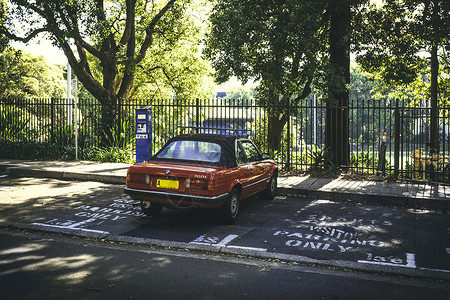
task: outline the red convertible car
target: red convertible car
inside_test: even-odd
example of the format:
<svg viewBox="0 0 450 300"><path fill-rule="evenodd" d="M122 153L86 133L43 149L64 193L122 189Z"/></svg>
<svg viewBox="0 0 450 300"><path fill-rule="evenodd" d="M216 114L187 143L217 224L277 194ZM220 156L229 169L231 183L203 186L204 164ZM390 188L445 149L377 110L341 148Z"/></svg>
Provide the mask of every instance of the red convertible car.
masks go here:
<svg viewBox="0 0 450 300"><path fill-rule="evenodd" d="M156 216L163 207L174 208L189 207L218 208L224 222L228 224L234 223L238 215L241 200L258 193L270 200L275 197L277 189L277 179L278 171L276 163L266 154L262 154L250 139L237 136L209 134L186 134L170 139L160 151L146 162L131 166L128 170L126 186L124 191L134 199L140 201L143 212L150 216Z"/></svg>

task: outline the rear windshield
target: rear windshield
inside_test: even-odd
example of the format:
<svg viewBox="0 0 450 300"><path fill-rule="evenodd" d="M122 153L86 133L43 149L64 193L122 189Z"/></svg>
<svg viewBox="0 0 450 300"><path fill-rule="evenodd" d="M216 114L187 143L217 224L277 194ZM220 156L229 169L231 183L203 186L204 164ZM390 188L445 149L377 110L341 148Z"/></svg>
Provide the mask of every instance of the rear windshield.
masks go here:
<svg viewBox="0 0 450 300"><path fill-rule="evenodd" d="M180 141L175 141L166 146L157 156L158 159L168 159L185 160L206 162L215 163L219 162L221 154L221 146L218 144L209 142L201 141L182 140Z"/></svg>

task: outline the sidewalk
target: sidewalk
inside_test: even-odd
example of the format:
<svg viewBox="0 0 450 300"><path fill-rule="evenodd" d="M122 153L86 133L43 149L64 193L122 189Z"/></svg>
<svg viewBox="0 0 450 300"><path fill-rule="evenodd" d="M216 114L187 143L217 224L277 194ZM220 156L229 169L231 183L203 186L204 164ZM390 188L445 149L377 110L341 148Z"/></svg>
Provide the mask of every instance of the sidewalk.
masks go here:
<svg viewBox="0 0 450 300"><path fill-rule="evenodd" d="M404 207L417 208L441 209L446 211L450 209L450 185L431 185L423 183L401 183L366 181L347 180L339 178L334 179L314 178L307 176L292 176L288 177L280 177L278 181L279 195L298 195L316 197L321 197L333 200L347 200L372 204L392 205ZM125 184L128 164L120 163L101 163L89 161L33 161L11 160L0 160L0 172L19 177L39 177L72 180L85 180L119 184Z"/></svg>

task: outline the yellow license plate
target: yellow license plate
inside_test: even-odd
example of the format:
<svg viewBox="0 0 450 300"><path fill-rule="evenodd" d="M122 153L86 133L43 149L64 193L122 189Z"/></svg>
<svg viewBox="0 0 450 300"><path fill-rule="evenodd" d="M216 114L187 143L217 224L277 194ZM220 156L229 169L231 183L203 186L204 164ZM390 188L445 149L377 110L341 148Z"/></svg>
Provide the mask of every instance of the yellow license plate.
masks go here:
<svg viewBox="0 0 450 300"><path fill-rule="evenodd" d="M156 185L156 187L160 188L171 189L178 189L179 187L179 181L172 180L168 180L158 179Z"/></svg>

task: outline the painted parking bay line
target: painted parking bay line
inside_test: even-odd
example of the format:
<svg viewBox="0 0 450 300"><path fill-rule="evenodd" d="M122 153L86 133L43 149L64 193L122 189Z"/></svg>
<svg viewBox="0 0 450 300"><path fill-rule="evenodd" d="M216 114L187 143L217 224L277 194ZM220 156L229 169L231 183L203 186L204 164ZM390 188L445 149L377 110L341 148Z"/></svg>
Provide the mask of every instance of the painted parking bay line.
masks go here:
<svg viewBox="0 0 450 300"><path fill-rule="evenodd" d="M221 247L225 246L229 243L240 236L234 234L230 234L221 240L220 239L220 238L212 236L202 235L197 238L193 241L190 242L190 244L197 244L204 245L217 246Z"/></svg>
<svg viewBox="0 0 450 300"><path fill-rule="evenodd" d="M247 247L242 246L228 245L228 244L239 237L239 235L234 234L230 234L221 240L217 237L212 237L204 235L202 235L193 241L189 243L191 244L204 245L222 247L230 248L235 249L246 250L259 251L264 252L268 250L263 248Z"/></svg>
<svg viewBox="0 0 450 300"><path fill-rule="evenodd" d="M251 247L239 246L231 245L227 245L226 248L242 250L257 251L262 252L266 252L267 250L268 249L262 248Z"/></svg>
<svg viewBox="0 0 450 300"><path fill-rule="evenodd" d="M76 230L77 231L88 232L101 234L110 235L110 232L90 229L82 228L77 227L85 224L97 221L98 220L94 218L90 219L89 219L66 226L57 225L41 223L31 223L31 225L39 226L44 227L48 227L62 229Z"/></svg>

